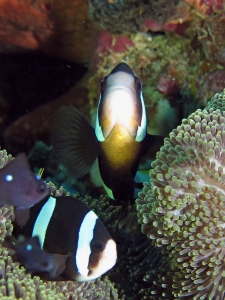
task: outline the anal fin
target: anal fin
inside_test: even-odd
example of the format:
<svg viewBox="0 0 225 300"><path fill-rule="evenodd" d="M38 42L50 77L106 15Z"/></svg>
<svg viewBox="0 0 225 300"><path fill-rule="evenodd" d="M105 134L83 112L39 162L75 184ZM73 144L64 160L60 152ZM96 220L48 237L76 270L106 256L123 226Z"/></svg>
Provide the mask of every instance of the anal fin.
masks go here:
<svg viewBox="0 0 225 300"><path fill-rule="evenodd" d="M70 255L68 255L52 254L53 266L52 271L51 269L50 276L51 278L55 278L59 276L66 268L66 261Z"/></svg>

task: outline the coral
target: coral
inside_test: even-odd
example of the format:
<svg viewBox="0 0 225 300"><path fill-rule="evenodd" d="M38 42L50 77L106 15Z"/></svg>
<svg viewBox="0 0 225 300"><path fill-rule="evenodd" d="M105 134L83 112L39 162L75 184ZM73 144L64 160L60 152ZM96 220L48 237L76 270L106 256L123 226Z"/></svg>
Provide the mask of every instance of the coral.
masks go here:
<svg viewBox="0 0 225 300"><path fill-rule="evenodd" d="M111 1L105 0L103 1L89 0L89 13L91 17L98 25L102 29L109 31L111 33L122 34L130 32L137 32L151 21L155 26L155 30L162 30L163 24L167 23L166 29L170 29L174 30L177 25L183 23L188 17L189 6L183 0L174 0L169 2L164 0L148 2L150 1L134 1L130 0L124 1ZM170 23L172 27L168 26ZM128 12L130 13L123 13Z"/></svg>
<svg viewBox="0 0 225 300"><path fill-rule="evenodd" d="M161 75L159 79L158 86L157 84L157 89L163 94L168 95L172 95L176 94L178 89L175 82L174 78L169 77L167 76Z"/></svg>
<svg viewBox="0 0 225 300"><path fill-rule="evenodd" d="M91 26L90 21L88 15L88 5L87 1L79 0L59 0L55 1L49 0L43 0L49 8L53 17L55 33L51 40L49 42L47 46L42 50L46 53L52 54L54 56L62 57L67 60L75 61L81 63L86 63L89 58L92 43L90 36Z"/></svg>
<svg viewBox="0 0 225 300"><path fill-rule="evenodd" d="M222 90L224 86L225 76L225 71L223 70L217 70L213 72L208 74L207 75L204 80L204 84L200 86L199 90L199 94L203 97L205 98L209 98L213 96L216 92Z"/></svg>
<svg viewBox="0 0 225 300"><path fill-rule="evenodd" d="M165 248L164 253L167 253L171 271L166 271L164 275L159 277L155 285L164 289L164 295L167 289L171 289L174 298L185 297L189 299L224 299L225 271L224 261L225 255L224 230L225 222L225 172L224 168L225 156L225 90L221 93L215 95L204 110L198 110L182 121L182 124L170 133L169 138L165 138L164 145L157 154L156 160L152 164L153 168L150 172L151 186L146 183L136 202L139 221L142 225L142 232L152 239L154 245ZM163 291L160 295L163 299Z"/></svg>
<svg viewBox="0 0 225 300"><path fill-rule="evenodd" d="M205 55L207 60L212 60L223 65L224 65L225 49L225 43L223 37L225 33L225 14L224 10L218 12L213 15L206 18L202 21L197 21L196 19L195 26L196 32L198 36L198 41L201 43L203 51Z"/></svg>
<svg viewBox="0 0 225 300"><path fill-rule="evenodd" d="M103 53L106 51L111 50L114 52L122 52L126 51L129 46L133 46L133 42L127 37L120 35L122 36L113 36L108 33L109 32L103 31L101 32L100 33L98 39L98 46L96 50L96 54Z"/></svg>
<svg viewBox="0 0 225 300"><path fill-rule="evenodd" d="M2 47L4 51L24 51L20 48L31 49L39 49L44 52L70 60L80 62L84 62L89 57L90 45L90 35L88 34L90 29L90 22L87 14L88 6L86 1L76 0L72 1L68 0L59 1L45 0L0 0L0 41L6 44Z"/></svg>
<svg viewBox="0 0 225 300"><path fill-rule="evenodd" d="M32 111L27 113L8 126L4 132L4 144L8 151L17 152L24 151L24 149L28 150L34 145L37 140L41 140L45 139L49 137L50 127L50 123L49 119L56 109L63 105L75 105L79 108L82 107L83 112L88 110L87 89L82 87L77 87L75 86L62 96L47 103L39 106Z"/></svg>
<svg viewBox="0 0 225 300"><path fill-rule="evenodd" d="M126 50L120 52L112 51L108 46L101 45L103 52L97 52L99 57L99 61L96 73L90 81L89 87L92 93L93 87L94 85L95 89L102 77L103 77L109 74L113 67L117 64L122 61L126 62L142 80L145 87L157 87L158 80L162 74L171 78L174 79L179 88L181 89L187 86L194 95L197 96L197 89L193 87L196 74L200 75L199 72L198 66L201 61L201 53L197 50L194 54L189 38L183 38L182 41L177 42L176 37L171 35L167 37L163 35L155 36L145 33L139 33L129 36L133 44L128 46ZM95 79L96 84L92 84Z"/></svg>
<svg viewBox="0 0 225 300"><path fill-rule="evenodd" d="M46 144L41 141L37 141L34 146L30 152L28 156L29 163L31 164L31 169L33 165L34 167L34 171L36 172L41 168L45 167L46 164L49 159L52 150L52 146L47 146Z"/></svg>
<svg viewBox="0 0 225 300"><path fill-rule="evenodd" d="M193 7L203 15L209 15L213 13L214 12L222 10L224 5L223 0L185 0L186 2L187 3Z"/></svg>
<svg viewBox="0 0 225 300"><path fill-rule="evenodd" d="M46 41L53 33L53 22L50 17L48 8L45 5L43 1L33 1L27 0L18 1L6 0L1 0L0 3L1 8L0 17L1 20L0 25L0 40L7 43L31 49L36 49L42 44L46 43Z"/></svg>

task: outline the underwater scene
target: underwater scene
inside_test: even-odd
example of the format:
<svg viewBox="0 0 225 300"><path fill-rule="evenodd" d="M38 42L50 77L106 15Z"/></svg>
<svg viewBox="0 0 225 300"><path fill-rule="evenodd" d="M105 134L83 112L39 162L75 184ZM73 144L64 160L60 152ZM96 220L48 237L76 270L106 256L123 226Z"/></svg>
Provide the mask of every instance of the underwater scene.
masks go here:
<svg viewBox="0 0 225 300"><path fill-rule="evenodd" d="M41 300L163 300L225 300L225 0L15 0L0 0L0 299Z"/></svg>

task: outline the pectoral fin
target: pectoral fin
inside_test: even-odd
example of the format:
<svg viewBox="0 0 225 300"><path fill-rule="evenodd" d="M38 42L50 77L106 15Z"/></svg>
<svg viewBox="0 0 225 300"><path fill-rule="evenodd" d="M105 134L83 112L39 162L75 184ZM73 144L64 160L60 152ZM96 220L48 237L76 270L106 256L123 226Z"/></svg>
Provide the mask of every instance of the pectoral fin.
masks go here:
<svg viewBox="0 0 225 300"><path fill-rule="evenodd" d="M94 129L89 123L84 116L79 110L74 107L61 107L57 111L53 117L51 133L51 138L52 142L56 155L60 162L66 166L73 176L77 178L81 177L87 173L97 157L99 152L99 143L96 137Z"/></svg>
<svg viewBox="0 0 225 300"><path fill-rule="evenodd" d="M153 135L147 134L143 142L143 147L142 156L146 158L147 159L155 159L156 155L156 154L160 149L163 146L164 142L164 137L162 136L157 135Z"/></svg>
<svg viewBox="0 0 225 300"><path fill-rule="evenodd" d="M56 254L52 254L53 265L52 269L50 273L50 277L53 278L55 278L59 276L66 268L66 262L67 258L71 255L64 255Z"/></svg>

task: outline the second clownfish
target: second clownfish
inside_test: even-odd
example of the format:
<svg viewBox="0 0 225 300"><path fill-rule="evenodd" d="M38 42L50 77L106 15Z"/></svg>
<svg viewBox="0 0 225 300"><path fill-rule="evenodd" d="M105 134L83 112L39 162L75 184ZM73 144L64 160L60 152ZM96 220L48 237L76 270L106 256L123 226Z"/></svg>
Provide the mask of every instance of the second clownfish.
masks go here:
<svg viewBox="0 0 225 300"><path fill-rule="evenodd" d="M74 107L61 107L56 113L53 119L52 134L52 141L57 157L71 172L76 179L87 173L97 157L98 157L99 168L104 187L109 197L121 201L132 201L136 185L134 178L137 171L140 160L148 151L148 157L154 158L155 154L159 149L163 142L162 136L154 136L147 133L147 125L145 105L142 93L142 84L140 80L126 63L122 62L114 68L108 76L104 77L100 84L100 95L97 112L95 129L93 128L80 111Z"/></svg>

